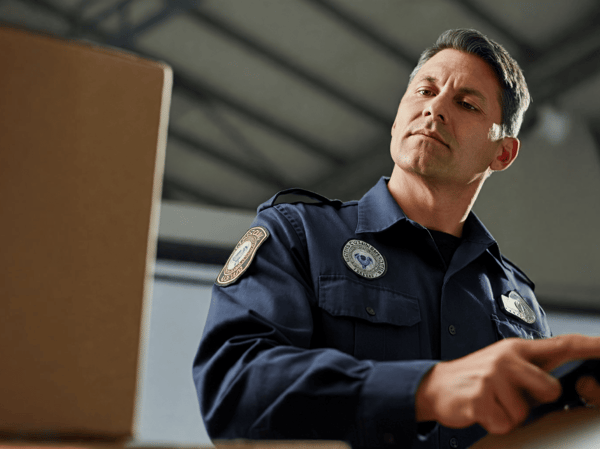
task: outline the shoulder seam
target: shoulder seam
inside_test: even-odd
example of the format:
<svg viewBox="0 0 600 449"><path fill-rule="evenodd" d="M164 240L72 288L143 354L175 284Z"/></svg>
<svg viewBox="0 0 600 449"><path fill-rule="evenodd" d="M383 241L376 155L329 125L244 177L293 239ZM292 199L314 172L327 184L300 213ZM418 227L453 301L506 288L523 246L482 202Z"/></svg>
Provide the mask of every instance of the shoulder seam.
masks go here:
<svg viewBox="0 0 600 449"><path fill-rule="evenodd" d="M535 283L528 277L526 273L510 260L506 257L502 255L502 261L508 265L511 269L512 270L517 273L521 276L525 278L525 280L529 283L531 288L533 289L535 285Z"/></svg>
<svg viewBox="0 0 600 449"><path fill-rule="evenodd" d="M283 204L277 204L270 207L279 213L279 214L283 216L290 225L296 234L296 235L302 244L305 249L307 246L307 240L305 234L299 225L297 225L296 221L290 214L285 211L285 208L279 207Z"/></svg>

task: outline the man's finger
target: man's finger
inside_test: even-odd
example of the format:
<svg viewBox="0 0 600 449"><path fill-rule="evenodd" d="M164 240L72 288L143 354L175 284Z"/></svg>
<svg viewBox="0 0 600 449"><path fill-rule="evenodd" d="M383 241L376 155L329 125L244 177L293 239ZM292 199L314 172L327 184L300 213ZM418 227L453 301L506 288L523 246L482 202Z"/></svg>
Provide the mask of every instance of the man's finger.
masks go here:
<svg viewBox="0 0 600 449"><path fill-rule="evenodd" d="M490 433L495 434L505 434L512 430L516 425L513 421L508 411L497 397L495 397L493 402L486 406L485 410L480 410L478 414L480 418L476 421Z"/></svg>
<svg viewBox="0 0 600 449"><path fill-rule="evenodd" d="M517 392L521 394L524 393L538 403L545 403L554 401L559 398L562 391L560 383L556 378L552 376L542 369L535 365L528 363L527 362L510 371L512 377L508 380L521 391Z"/></svg>
<svg viewBox="0 0 600 449"><path fill-rule="evenodd" d="M497 391L497 401L504 411L510 420L512 428L517 426L526 419L529 413L530 405L524 395L518 390L512 387L507 380L503 389Z"/></svg>
<svg viewBox="0 0 600 449"><path fill-rule="evenodd" d="M578 380L576 384L576 388L577 392L584 401L589 405L593 405L600 408L600 385L593 377L589 376L584 376Z"/></svg>
<svg viewBox="0 0 600 449"><path fill-rule="evenodd" d="M569 334L541 340L520 340L517 346L518 350L525 358L541 368L545 371L549 371L569 361L581 359L589 359L600 358L600 337L593 337L576 334Z"/></svg>

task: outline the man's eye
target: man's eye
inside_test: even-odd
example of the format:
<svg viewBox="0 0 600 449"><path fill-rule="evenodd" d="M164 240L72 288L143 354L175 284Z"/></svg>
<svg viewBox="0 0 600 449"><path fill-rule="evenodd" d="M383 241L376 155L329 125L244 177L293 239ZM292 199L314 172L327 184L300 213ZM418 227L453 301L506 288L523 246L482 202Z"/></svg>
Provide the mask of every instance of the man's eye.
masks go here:
<svg viewBox="0 0 600 449"><path fill-rule="evenodd" d="M465 108L465 109L474 111L478 109L469 103L463 101L459 103Z"/></svg>
<svg viewBox="0 0 600 449"><path fill-rule="evenodd" d="M420 95L429 96L433 95L432 91L431 91L427 89L420 89L417 91Z"/></svg>

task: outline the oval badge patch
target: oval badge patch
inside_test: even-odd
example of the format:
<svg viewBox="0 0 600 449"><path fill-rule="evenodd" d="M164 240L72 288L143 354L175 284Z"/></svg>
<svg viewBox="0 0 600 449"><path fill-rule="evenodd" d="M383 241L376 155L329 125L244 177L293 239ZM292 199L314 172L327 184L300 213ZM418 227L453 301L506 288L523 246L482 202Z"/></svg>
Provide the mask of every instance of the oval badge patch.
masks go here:
<svg viewBox="0 0 600 449"><path fill-rule="evenodd" d="M345 262L350 269L362 277L369 279L379 278L385 274L387 270L386 260L381 253L371 245L361 240L352 239L345 244L342 254Z"/></svg>
<svg viewBox="0 0 600 449"><path fill-rule="evenodd" d="M240 240L217 277L216 283L221 286L226 286L236 282L247 269L251 263L259 247L270 235L267 229L261 226L250 228Z"/></svg>

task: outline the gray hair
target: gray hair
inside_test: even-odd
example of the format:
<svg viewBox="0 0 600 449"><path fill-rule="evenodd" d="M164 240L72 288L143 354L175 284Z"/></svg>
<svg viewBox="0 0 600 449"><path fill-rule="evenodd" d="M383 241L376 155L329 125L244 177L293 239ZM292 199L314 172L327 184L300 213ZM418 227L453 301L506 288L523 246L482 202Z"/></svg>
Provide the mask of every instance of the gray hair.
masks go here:
<svg viewBox="0 0 600 449"><path fill-rule="evenodd" d="M422 53L416 66L409 77L409 84L425 63L436 54L445 49L453 49L478 56L489 66L496 75L501 87L499 98L502 114L501 124L502 132L502 137L516 137L522 124L524 114L530 103L531 99L525 79L518 64L503 47L476 30L468 29L447 30L441 34L433 46L428 48Z"/></svg>

